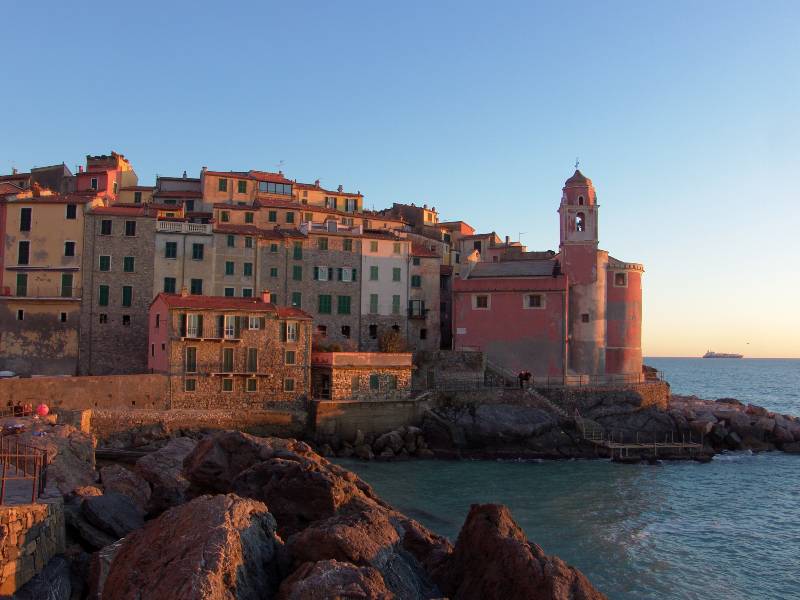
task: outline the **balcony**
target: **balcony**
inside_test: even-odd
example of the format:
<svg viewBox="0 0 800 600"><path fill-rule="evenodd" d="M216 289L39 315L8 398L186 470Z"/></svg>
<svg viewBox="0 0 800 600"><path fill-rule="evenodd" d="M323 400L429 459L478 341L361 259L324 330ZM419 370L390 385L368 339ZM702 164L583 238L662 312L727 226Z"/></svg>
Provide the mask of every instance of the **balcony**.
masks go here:
<svg viewBox="0 0 800 600"><path fill-rule="evenodd" d="M212 224L207 224L176 221L158 221L156 228L157 232L168 233L211 235L212 233Z"/></svg>

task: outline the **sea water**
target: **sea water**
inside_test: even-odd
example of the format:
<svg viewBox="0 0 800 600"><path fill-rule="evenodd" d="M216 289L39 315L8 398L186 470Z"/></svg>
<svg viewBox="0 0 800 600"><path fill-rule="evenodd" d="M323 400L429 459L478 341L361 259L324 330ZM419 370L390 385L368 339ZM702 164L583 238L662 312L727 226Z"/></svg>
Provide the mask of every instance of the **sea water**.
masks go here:
<svg viewBox="0 0 800 600"><path fill-rule="evenodd" d="M520 462L476 461L340 462L362 476L387 502L454 541L472 502L506 503L530 539L583 571L599 589L613 599L800 599L800 455L773 454L730 453L717 456L711 463L665 462L658 465L628 465L599 460ZM675 392L710 398L733 397L785 413L800 414L800 360L696 359L649 359L645 362L664 371Z"/></svg>

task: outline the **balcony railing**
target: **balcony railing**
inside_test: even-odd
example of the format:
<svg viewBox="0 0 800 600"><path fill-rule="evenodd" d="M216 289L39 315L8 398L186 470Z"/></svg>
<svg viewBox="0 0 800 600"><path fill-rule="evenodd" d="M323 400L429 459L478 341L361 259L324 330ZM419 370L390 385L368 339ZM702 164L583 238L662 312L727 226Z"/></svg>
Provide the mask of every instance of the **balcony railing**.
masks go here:
<svg viewBox="0 0 800 600"><path fill-rule="evenodd" d="M60 298L66 300L80 300L82 296L82 288L72 286L70 287L29 285L24 287L16 286L3 286L0 290L0 297L17 298L46 299Z"/></svg>
<svg viewBox="0 0 800 600"><path fill-rule="evenodd" d="M156 229L158 232L171 233L195 234L212 235L212 224L207 224L176 221L158 221Z"/></svg>
<svg viewBox="0 0 800 600"><path fill-rule="evenodd" d="M48 461L47 453L41 449L19 443L15 440L0 438L0 505L7 504L16 504L35 503L40 495L44 492L46 484L46 472Z"/></svg>

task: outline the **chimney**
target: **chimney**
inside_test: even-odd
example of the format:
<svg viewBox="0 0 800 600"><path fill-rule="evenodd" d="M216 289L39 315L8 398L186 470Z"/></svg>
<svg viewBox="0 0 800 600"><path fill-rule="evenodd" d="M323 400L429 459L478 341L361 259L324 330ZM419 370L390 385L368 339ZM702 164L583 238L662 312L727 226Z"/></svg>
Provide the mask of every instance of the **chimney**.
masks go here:
<svg viewBox="0 0 800 600"><path fill-rule="evenodd" d="M314 184L318 189L320 186L320 180L318 179L316 179Z"/></svg>
<svg viewBox="0 0 800 600"><path fill-rule="evenodd" d="M505 238L505 243L507 246L510 242L510 236L506 235Z"/></svg>
<svg viewBox="0 0 800 600"><path fill-rule="evenodd" d="M17 173L17 169L16 167L12 167L12 175L16 175Z"/></svg>
<svg viewBox="0 0 800 600"><path fill-rule="evenodd" d="M261 295L261 299L263 303L271 303L271 295L270 291L265 289L266 290L263 290Z"/></svg>
<svg viewBox="0 0 800 600"><path fill-rule="evenodd" d="M78 171L79 173L83 173L84 172L84 168L83 165L79 165L78 167Z"/></svg>
<svg viewBox="0 0 800 600"><path fill-rule="evenodd" d="M207 172L207 167L205 166L204 165L201 169L201 174L205 174L206 170Z"/></svg>
<svg viewBox="0 0 800 600"><path fill-rule="evenodd" d="M182 175L185 180L187 177L187 172L188 171L184 170Z"/></svg>
<svg viewBox="0 0 800 600"><path fill-rule="evenodd" d="M337 191L341 193L342 191L343 193L343 186L340 184L337 189Z"/></svg>
<svg viewBox="0 0 800 600"><path fill-rule="evenodd" d="M181 288L180 295L182 297L188 297L189 293L187 288L188 287L184 286Z"/></svg>

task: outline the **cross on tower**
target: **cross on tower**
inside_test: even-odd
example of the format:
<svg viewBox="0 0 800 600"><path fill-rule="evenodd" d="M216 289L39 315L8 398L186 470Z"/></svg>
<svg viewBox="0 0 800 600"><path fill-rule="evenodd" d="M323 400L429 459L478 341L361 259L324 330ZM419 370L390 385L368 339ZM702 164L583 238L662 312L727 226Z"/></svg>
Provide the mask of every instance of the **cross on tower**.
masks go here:
<svg viewBox="0 0 800 600"><path fill-rule="evenodd" d="M575 165L575 169L577 170L579 166L579 160L577 156L576 158Z"/></svg>

